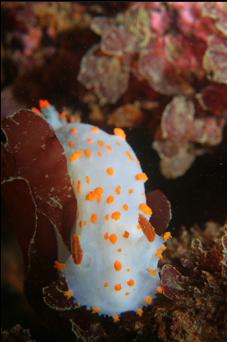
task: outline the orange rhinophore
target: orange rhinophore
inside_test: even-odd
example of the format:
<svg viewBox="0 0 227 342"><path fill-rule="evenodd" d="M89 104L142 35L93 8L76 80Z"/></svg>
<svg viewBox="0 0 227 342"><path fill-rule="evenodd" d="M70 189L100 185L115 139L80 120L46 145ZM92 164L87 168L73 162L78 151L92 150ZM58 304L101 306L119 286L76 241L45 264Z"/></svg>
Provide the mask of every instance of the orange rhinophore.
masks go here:
<svg viewBox="0 0 227 342"><path fill-rule="evenodd" d="M50 105L50 103L46 100L40 99L39 101L39 105L41 109L44 108L48 108Z"/></svg>
<svg viewBox="0 0 227 342"><path fill-rule="evenodd" d="M126 135L123 129L119 128L115 128L114 130L114 134L122 138L123 139L127 138L126 137Z"/></svg>
<svg viewBox="0 0 227 342"><path fill-rule="evenodd" d="M153 242L155 239L155 235L156 237L155 231L153 227L149 221L142 215L139 215L139 224L142 229L144 234L150 242Z"/></svg>
<svg viewBox="0 0 227 342"><path fill-rule="evenodd" d="M54 268L55 268L59 271L63 271L65 268L65 264L58 261L55 261L54 264Z"/></svg>

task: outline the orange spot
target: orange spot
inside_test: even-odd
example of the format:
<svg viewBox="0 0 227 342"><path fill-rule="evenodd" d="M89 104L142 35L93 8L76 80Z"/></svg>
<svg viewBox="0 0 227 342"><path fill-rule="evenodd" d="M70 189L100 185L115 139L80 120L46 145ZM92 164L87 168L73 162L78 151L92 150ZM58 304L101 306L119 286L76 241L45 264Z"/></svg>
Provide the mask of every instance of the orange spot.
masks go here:
<svg viewBox="0 0 227 342"><path fill-rule="evenodd" d="M153 276L156 276L157 274L157 270L155 269L150 269L146 270Z"/></svg>
<svg viewBox="0 0 227 342"><path fill-rule="evenodd" d="M109 204L113 203L115 199L114 196L111 195L107 197L106 202L108 204Z"/></svg>
<svg viewBox="0 0 227 342"><path fill-rule="evenodd" d="M114 262L114 267L116 271L120 271L122 269L122 265L120 261L118 261L118 260Z"/></svg>
<svg viewBox="0 0 227 342"><path fill-rule="evenodd" d="M164 241L166 241L172 237L171 233L169 232L165 232L163 236Z"/></svg>
<svg viewBox="0 0 227 342"><path fill-rule="evenodd" d="M121 187L122 186L117 186L115 190L116 192L116 194L120 195L122 190Z"/></svg>
<svg viewBox="0 0 227 342"><path fill-rule="evenodd" d="M65 264L58 261L55 261L54 264L54 268L58 270L59 271L63 271L65 268Z"/></svg>
<svg viewBox="0 0 227 342"><path fill-rule="evenodd" d="M102 310L98 307L92 307L92 313L96 314L94 313L100 313L101 311Z"/></svg>
<svg viewBox="0 0 227 342"><path fill-rule="evenodd" d="M104 190L103 188L99 187L91 191L86 195L85 199L89 201L95 201L99 202L103 199L102 198Z"/></svg>
<svg viewBox="0 0 227 342"><path fill-rule="evenodd" d="M67 290L69 291L64 291L64 296L68 298L66 299L69 299L73 297L73 291L71 290Z"/></svg>
<svg viewBox="0 0 227 342"><path fill-rule="evenodd" d="M157 292L161 294L165 291L164 290L163 287L159 286L157 288Z"/></svg>
<svg viewBox="0 0 227 342"><path fill-rule="evenodd" d="M77 192L80 193L81 191L81 184L80 180L78 180L77 185Z"/></svg>
<svg viewBox="0 0 227 342"><path fill-rule="evenodd" d="M161 248L163 251L167 250L167 248L164 244Z"/></svg>
<svg viewBox="0 0 227 342"><path fill-rule="evenodd" d="M107 231L104 235L104 239L107 240L109 239L109 235Z"/></svg>
<svg viewBox="0 0 227 342"><path fill-rule="evenodd" d="M89 184L91 183L91 177L90 176L86 176L86 183Z"/></svg>
<svg viewBox="0 0 227 342"><path fill-rule="evenodd" d="M113 315L113 319L115 323L116 322L120 321L119 315L115 314L117 315Z"/></svg>
<svg viewBox="0 0 227 342"><path fill-rule="evenodd" d="M142 215L139 215L139 224L142 229L145 236L147 237L148 241L153 242L155 239L155 231L153 227L149 221Z"/></svg>
<svg viewBox="0 0 227 342"><path fill-rule="evenodd" d="M99 128L97 127L92 127L91 130L93 133L99 133Z"/></svg>
<svg viewBox="0 0 227 342"><path fill-rule="evenodd" d="M87 138L86 140L88 144L93 144L94 140L93 138Z"/></svg>
<svg viewBox="0 0 227 342"><path fill-rule="evenodd" d="M156 255L158 258L162 259L163 257L161 248L157 250Z"/></svg>
<svg viewBox="0 0 227 342"><path fill-rule="evenodd" d="M79 150L79 151L76 152L70 155L69 159L71 160L69 161L74 161L79 160L83 153L83 152Z"/></svg>
<svg viewBox="0 0 227 342"><path fill-rule="evenodd" d="M72 245L73 254L72 252L73 259L75 263L75 264L80 265L83 259L83 251L80 244L80 236L78 234L74 234L73 237L73 247Z"/></svg>
<svg viewBox="0 0 227 342"><path fill-rule="evenodd" d="M145 301L149 306L152 302L152 297L148 296L145 298Z"/></svg>
<svg viewBox="0 0 227 342"><path fill-rule="evenodd" d="M128 296L129 294L129 292L125 292L125 296Z"/></svg>
<svg viewBox="0 0 227 342"><path fill-rule="evenodd" d="M107 174L110 176L114 175L114 169L111 167L110 167L106 169Z"/></svg>
<svg viewBox="0 0 227 342"><path fill-rule="evenodd" d="M68 141L67 145L71 148L74 148L75 146L75 142L71 141Z"/></svg>
<svg viewBox="0 0 227 342"><path fill-rule="evenodd" d="M128 211L129 207L126 203L125 205L124 203L123 208L125 211Z"/></svg>
<svg viewBox="0 0 227 342"><path fill-rule="evenodd" d="M129 150L128 152L127 150L126 154L130 160L134 161L135 159Z"/></svg>
<svg viewBox="0 0 227 342"><path fill-rule="evenodd" d="M98 219L98 217L94 212L91 216L91 222L94 224L96 224Z"/></svg>
<svg viewBox="0 0 227 342"><path fill-rule="evenodd" d="M109 219L109 214L106 214L105 216L105 220L108 221Z"/></svg>
<svg viewBox="0 0 227 342"><path fill-rule="evenodd" d="M78 133L78 129L74 127L72 128L71 128L69 132L71 133L69 134L74 134Z"/></svg>
<svg viewBox="0 0 227 342"><path fill-rule="evenodd" d="M148 178L146 174L142 172L143 173L138 173L135 178L137 178L135 179L140 181L141 180L145 182L149 179Z"/></svg>
<svg viewBox="0 0 227 342"><path fill-rule="evenodd" d="M41 109L43 108L47 108L51 105L50 104L47 100L44 100L40 99L39 101L39 105Z"/></svg>
<svg viewBox="0 0 227 342"><path fill-rule="evenodd" d="M120 284L116 284L114 287L115 291L119 291L122 290L122 285Z"/></svg>
<svg viewBox="0 0 227 342"><path fill-rule="evenodd" d="M43 113L36 107L32 107L31 110L37 114L40 115Z"/></svg>
<svg viewBox="0 0 227 342"><path fill-rule="evenodd" d="M102 140L98 140L98 144L101 148L102 147L105 145L103 141Z"/></svg>
<svg viewBox="0 0 227 342"><path fill-rule="evenodd" d="M109 283L106 281L104 281L103 286L105 288L109 287Z"/></svg>
<svg viewBox="0 0 227 342"><path fill-rule="evenodd" d="M113 218L111 219L118 220L119 220L121 216L121 213L116 211L117 212L113 212L111 216Z"/></svg>
<svg viewBox="0 0 227 342"><path fill-rule="evenodd" d="M126 135L123 129L119 128L115 128L114 130L114 134L122 138L123 139L127 138L126 137Z"/></svg>
<svg viewBox="0 0 227 342"><path fill-rule="evenodd" d="M128 191L129 194L131 195L134 191L133 187L132 189L131 187Z"/></svg>
<svg viewBox="0 0 227 342"><path fill-rule="evenodd" d="M108 145L106 147L107 151L111 152L113 150L112 146Z"/></svg>
<svg viewBox="0 0 227 342"><path fill-rule="evenodd" d="M140 318L143 314L143 310L139 308L137 311L138 316L140 316Z"/></svg>
<svg viewBox="0 0 227 342"><path fill-rule="evenodd" d="M130 233L127 231L125 231L123 235L124 238L129 238Z"/></svg>
<svg viewBox="0 0 227 342"><path fill-rule="evenodd" d="M104 155L102 151L99 151L97 152L100 157L102 157Z"/></svg>
<svg viewBox="0 0 227 342"><path fill-rule="evenodd" d="M152 209L147 205L145 203L141 203L139 206L139 208L144 214L151 215L152 213Z"/></svg>
<svg viewBox="0 0 227 342"><path fill-rule="evenodd" d="M90 149L86 149L85 148L84 153L86 156L86 157L90 157L91 155L92 154Z"/></svg>
<svg viewBox="0 0 227 342"><path fill-rule="evenodd" d="M112 233L109 237L109 241L110 240L112 244L116 244L118 240L118 239L117 235L113 233L113 235Z"/></svg>
<svg viewBox="0 0 227 342"><path fill-rule="evenodd" d="M127 281L128 286L134 286L135 285L135 281L132 279L131 279Z"/></svg>

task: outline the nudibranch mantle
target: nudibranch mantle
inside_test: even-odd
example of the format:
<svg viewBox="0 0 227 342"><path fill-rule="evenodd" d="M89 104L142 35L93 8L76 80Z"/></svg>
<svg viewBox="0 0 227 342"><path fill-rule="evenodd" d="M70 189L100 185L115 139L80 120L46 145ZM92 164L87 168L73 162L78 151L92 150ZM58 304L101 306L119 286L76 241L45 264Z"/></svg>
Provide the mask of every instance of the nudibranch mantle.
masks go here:
<svg viewBox="0 0 227 342"><path fill-rule="evenodd" d="M149 221L152 211L146 204L144 183L147 177L143 172L135 154L125 139L122 130L116 129L114 135L108 134L97 127L88 124L76 123L67 123L60 125L58 121L56 127L52 125L58 138L63 146L67 157L68 169L78 206L77 218L71 234L72 248L72 254L65 260L64 248L58 247L58 262L65 266L58 271L65 277L68 287L77 303L92 309L102 314L113 316L130 310L137 311L150 302L157 292L157 288L160 282L157 270L157 266L161 253L164 240L154 232L152 239L148 239L139 225L139 215Z"/></svg>

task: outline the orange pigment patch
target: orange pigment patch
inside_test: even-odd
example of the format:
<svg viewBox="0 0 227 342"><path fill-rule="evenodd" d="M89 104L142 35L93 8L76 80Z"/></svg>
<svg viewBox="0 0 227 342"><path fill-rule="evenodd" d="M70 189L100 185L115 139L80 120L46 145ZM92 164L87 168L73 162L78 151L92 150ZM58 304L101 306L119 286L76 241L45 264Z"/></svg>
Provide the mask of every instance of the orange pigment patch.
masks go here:
<svg viewBox="0 0 227 342"><path fill-rule="evenodd" d="M72 298L73 296L73 291L71 290L67 290L69 291L65 291L63 292L65 297L68 299Z"/></svg>
<svg viewBox="0 0 227 342"><path fill-rule="evenodd" d="M140 316L140 318L143 314L143 310L142 309L138 309L137 312L138 316Z"/></svg>
<svg viewBox="0 0 227 342"><path fill-rule="evenodd" d="M116 260L114 263L114 267L116 271L120 271L122 269L122 265L120 261Z"/></svg>
<svg viewBox="0 0 227 342"><path fill-rule="evenodd" d="M97 127L92 127L91 130L93 133L99 133L99 128Z"/></svg>
<svg viewBox="0 0 227 342"><path fill-rule="evenodd" d="M80 193L81 191L81 182L79 179L77 182L77 192Z"/></svg>
<svg viewBox="0 0 227 342"><path fill-rule="evenodd" d="M63 271L65 268L65 264L58 261L55 261L54 264L54 268L58 270L59 271Z"/></svg>
<svg viewBox="0 0 227 342"><path fill-rule="evenodd" d="M98 307L92 307L92 312L93 314L98 313L102 312L100 311L102 310Z"/></svg>
<svg viewBox="0 0 227 342"><path fill-rule="evenodd" d="M106 214L105 216L105 220L108 221L109 219L109 214Z"/></svg>
<svg viewBox="0 0 227 342"><path fill-rule="evenodd" d="M157 250L156 255L158 258L162 259L163 257L162 253L162 249L161 248Z"/></svg>
<svg viewBox="0 0 227 342"><path fill-rule="evenodd" d="M128 286L134 286L135 285L135 281L132 279L131 279L127 281Z"/></svg>
<svg viewBox="0 0 227 342"><path fill-rule="evenodd" d="M89 158L90 157L92 153L90 149L85 149L84 152L85 156Z"/></svg>
<svg viewBox="0 0 227 342"><path fill-rule="evenodd" d="M101 148L102 147L105 145L103 141L102 140L98 140L98 144Z"/></svg>
<svg viewBox="0 0 227 342"><path fill-rule="evenodd" d="M128 191L129 194L131 195L134 191L133 187L132 189L131 187Z"/></svg>
<svg viewBox="0 0 227 342"><path fill-rule="evenodd" d="M47 108L51 105L50 104L47 100L44 100L40 99L39 101L39 105L41 109L43 108Z"/></svg>
<svg viewBox="0 0 227 342"><path fill-rule="evenodd" d="M113 220L117 220L116 221L120 219L121 215L121 213L117 211L115 212L113 212L111 216Z"/></svg>
<svg viewBox="0 0 227 342"><path fill-rule="evenodd" d="M169 232L165 232L163 236L164 241L166 241L172 237L171 233Z"/></svg>
<svg viewBox="0 0 227 342"><path fill-rule="evenodd" d="M127 204L125 204L122 206L125 211L128 211L129 207Z"/></svg>
<svg viewBox="0 0 227 342"><path fill-rule="evenodd" d="M123 129L119 128L115 128L114 130L114 134L122 138L123 139L127 138L126 137L126 135Z"/></svg>
<svg viewBox="0 0 227 342"><path fill-rule="evenodd" d="M94 201L101 202L104 191L104 189L100 187L98 187L91 191L86 195L85 199L89 201Z"/></svg>
<svg viewBox="0 0 227 342"><path fill-rule="evenodd" d="M75 128L71 128L69 132L70 134L74 134L78 133L78 129L74 127Z"/></svg>
<svg viewBox="0 0 227 342"><path fill-rule="evenodd" d="M164 290L163 287L159 286L157 288L157 292L161 294L165 291Z"/></svg>
<svg viewBox="0 0 227 342"><path fill-rule="evenodd" d="M117 235L113 233L113 235L112 233L109 237L109 241L110 240L112 244L116 244L118 240L118 236Z"/></svg>
<svg viewBox="0 0 227 342"><path fill-rule="evenodd" d="M139 224L142 229L145 236L147 237L148 241L153 242L155 239L155 231L153 227L149 221L142 215L139 215Z"/></svg>
<svg viewBox="0 0 227 342"><path fill-rule="evenodd" d="M130 293L129 292L125 292L125 296L128 296Z"/></svg>
<svg viewBox="0 0 227 342"><path fill-rule="evenodd" d="M72 247L73 253L72 252L73 259L75 263L75 264L80 265L83 259L83 252L82 248L80 244L80 236L78 234L74 234L73 237L73 243Z"/></svg>
<svg viewBox="0 0 227 342"><path fill-rule="evenodd" d="M112 150L113 152L113 149L111 145L107 145L106 147L107 151L111 152Z"/></svg>
<svg viewBox="0 0 227 342"><path fill-rule="evenodd" d="M150 275L155 276L157 275L157 270L155 269L149 269L146 271L148 271Z"/></svg>
<svg viewBox="0 0 227 342"><path fill-rule="evenodd" d="M97 152L100 157L104 157L102 156L104 155L102 151L99 151Z"/></svg>
<svg viewBox="0 0 227 342"><path fill-rule="evenodd" d="M70 155L69 159L71 160L69 161L74 161L79 160L83 153L80 149L79 151L77 151Z"/></svg>
<svg viewBox="0 0 227 342"><path fill-rule="evenodd" d="M122 285L120 284L116 284L114 287L115 291L119 291L122 290Z"/></svg>
<svg viewBox="0 0 227 342"><path fill-rule="evenodd" d="M94 224L96 224L98 220L98 218L97 214L93 213L91 216L91 222Z"/></svg>
<svg viewBox="0 0 227 342"><path fill-rule="evenodd" d="M115 314L117 315L113 315L113 321L116 322L120 321L119 315Z"/></svg>
<svg viewBox="0 0 227 342"><path fill-rule="evenodd" d="M123 235L124 238L129 238L130 234L128 231L125 231Z"/></svg>
<svg viewBox="0 0 227 342"><path fill-rule="evenodd" d="M104 235L104 239L107 240L109 239L109 235L107 231Z"/></svg>
<svg viewBox="0 0 227 342"><path fill-rule="evenodd" d="M129 159L133 161L135 160L135 159L129 150L128 152L127 150L126 154Z"/></svg>
<svg viewBox="0 0 227 342"><path fill-rule="evenodd" d="M109 287L109 283L106 281L104 281L103 286L104 288L108 288Z"/></svg>
<svg viewBox="0 0 227 342"><path fill-rule="evenodd" d="M115 188L116 194L120 195L122 190L121 187L122 186L118 186Z"/></svg>
<svg viewBox="0 0 227 342"><path fill-rule="evenodd" d="M114 168L110 167L106 169L107 174L110 176L114 175L115 171L114 172Z"/></svg>
<svg viewBox="0 0 227 342"><path fill-rule="evenodd" d="M143 213L148 215L152 215L152 210L147 204L143 203L142 202L139 206L139 208Z"/></svg>
<svg viewBox="0 0 227 342"><path fill-rule="evenodd" d="M90 176L86 176L86 183L89 184L91 183L91 177Z"/></svg>
<svg viewBox="0 0 227 342"><path fill-rule="evenodd" d="M148 296L145 298L145 300L146 304L150 305L152 302L152 297Z"/></svg>
<svg viewBox="0 0 227 342"><path fill-rule="evenodd" d="M147 175L146 174L142 172L143 173L138 173L135 178L136 178L136 180L142 181L146 182L148 179Z"/></svg>
<svg viewBox="0 0 227 342"><path fill-rule="evenodd" d="M88 144L93 144L94 140L93 138L87 138L86 140Z"/></svg>
<svg viewBox="0 0 227 342"><path fill-rule="evenodd" d="M118 248L117 251L118 252L122 252L123 251L122 248Z"/></svg>
<svg viewBox="0 0 227 342"><path fill-rule="evenodd" d="M37 114L40 115L43 113L36 107L32 107L31 110Z"/></svg>
<svg viewBox="0 0 227 342"><path fill-rule="evenodd" d="M71 148L74 148L75 146L75 142L73 141L68 141L67 145Z"/></svg>
<svg viewBox="0 0 227 342"><path fill-rule="evenodd" d="M107 197L106 202L108 204L109 204L113 203L115 199L113 195L111 195Z"/></svg>

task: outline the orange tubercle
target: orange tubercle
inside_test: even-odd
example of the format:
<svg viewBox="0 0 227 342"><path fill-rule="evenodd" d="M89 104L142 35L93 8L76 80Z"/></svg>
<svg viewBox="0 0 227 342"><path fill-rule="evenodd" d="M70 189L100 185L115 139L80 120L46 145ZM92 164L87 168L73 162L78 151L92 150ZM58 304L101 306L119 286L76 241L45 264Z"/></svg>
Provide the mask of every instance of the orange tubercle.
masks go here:
<svg viewBox="0 0 227 342"><path fill-rule="evenodd" d="M140 180L145 182L149 179L148 178L146 174L142 172L143 173L138 173L135 178L137 179L135 180L139 180L140 182Z"/></svg>
<svg viewBox="0 0 227 342"><path fill-rule="evenodd" d="M137 311L138 316L140 316L140 318L143 314L143 310L139 308Z"/></svg>
<svg viewBox="0 0 227 342"><path fill-rule="evenodd" d="M37 114L40 115L43 113L36 107L32 107L31 110Z"/></svg>
<svg viewBox="0 0 227 342"><path fill-rule="evenodd" d="M64 296L68 298L66 299L69 299L73 297L73 291L71 290L67 290L69 291L64 291Z"/></svg>
<svg viewBox="0 0 227 342"><path fill-rule="evenodd" d="M91 216L91 222L94 224L96 224L98 220L98 218L97 214L93 213Z"/></svg>
<svg viewBox="0 0 227 342"><path fill-rule="evenodd" d="M100 313L101 311L102 310L98 307L93 307L92 309L92 313L96 314L94 313Z"/></svg>
<svg viewBox="0 0 227 342"><path fill-rule="evenodd" d="M127 204L125 204L122 206L125 211L128 211L129 207Z"/></svg>
<svg viewBox="0 0 227 342"><path fill-rule="evenodd" d="M39 103L40 108L48 108L50 105L50 103L46 100L41 99L40 98Z"/></svg>
<svg viewBox="0 0 227 342"><path fill-rule="evenodd" d="M75 146L75 142L73 141L68 141L67 145L71 148L74 148Z"/></svg>
<svg viewBox="0 0 227 342"><path fill-rule="evenodd" d="M109 285L108 281L104 281L103 286L104 288L108 288L109 286Z"/></svg>
<svg viewBox="0 0 227 342"><path fill-rule="evenodd" d="M135 281L133 279L129 279L127 282L128 286L134 286L135 285Z"/></svg>
<svg viewBox="0 0 227 342"><path fill-rule="evenodd" d="M107 174L110 176L114 175L115 171L114 172L114 168L110 167L106 169Z"/></svg>
<svg viewBox="0 0 227 342"><path fill-rule="evenodd" d="M146 304L150 305L152 302L152 297L151 296L147 296L145 299Z"/></svg>
<svg viewBox="0 0 227 342"><path fill-rule="evenodd" d="M128 231L125 231L123 235L124 238L129 238L130 234Z"/></svg>
<svg viewBox="0 0 227 342"><path fill-rule="evenodd" d="M79 160L83 153L83 152L79 150L80 151L77 151L70 155L69 159L71 160L69 161L74 161Z"/></svg>
<svg viewBox="0 0 227 342"><path fill-rule="evenodd" d="M158 258L162 259L163 257L161 248L157 250L156 255Z"/></svg>
<svg viewBox="0 0 227 342"><path fill-rule="evenodd" d="M115 212L113 212L111 216L113 220L117 220L116 221L120 219L121 215L121 213L117 211Z"/></svg>
<svg viewBox="0 0 227 342"><path fill-rule="evenodd" d="M74 134L78 133L78 129L74 127L72 128L71 128L69 132L71 133L69 134Z"/></svg>
<svg viewBox="0 0 227 342"><path fill-rule="evenodd" d="M97 127L92 127L91 130L93 133L99 133L99 128Z"/></svg>
<svg viewBox="0 0 227 342"><path fill-rule="evenodd" d="M103 141L102 140L98 140L98 144L101 148L102 147L105 145Z"/></svg>
<svg viewBox="0 0 227 342"><path fill-rule="evenodd" d="M149 269L146 271L148 271L150 275L155 276L157 275L157 270L155 269Z"/></svg>
<svg viewBox="0 0 227 342"><path fill-rule="evenodd" d="M113 195L111 195L107 197L106 202L108 204L109 204L113 203L115 199Z"/></svg>
<svg viewBox="0 0 227 342"><path fill-rule="evenodd" d="M171 233L169 232L165 232L163 236L164 241L166 241L172 237Z"/></svg>
<svg viewBox="0 0 227 342"><path fill-rule="evenodd" d="M92 153L90 149L85 149L84 152L85 156L89 158L90 157Z"/></svg>
<svg viewBox="0 0 227 342"><path fill-rule="evenodd" d="M119 128L115 128L114 130L114 134L122 138L123 139L127 138L126 137L126 135L123 129Z"/></svg>
<svg viewBox="0 0 227 342"><path fill-rule="evenodd" d="M157 292L161 294L163 294L164 290L163 287L159 286L157 288Z"/></svg>
<svg viewBox="0 0 227 342"><path fill-rule="evenodd" d="M118 240L118 236L117 235L113 233L113 235L112 233L109 237L109 239L112 244L116 244Z"/></svg>
<svg viewBox="0 0 227 342"><path fill-rule="evenodd" d="M114 263L114 267L116 271L120 271L122 269L122 265L120 261L116 260Z"/></svg>
<svg viewBox="0 0 227 342"><path fill-rule="evenodd" d="M115 190L116 192L116 194L120 195L122 190L121 187L122 186L117 186Z"/></svg>
<svg viewBox="0 0 227 342"><path fill-rule="evenodd" d="M119 315L115 314L117 315L113 315L113 319L115 323L116 322L120 321Z"/></svg>
<svg viewBox="0 0 227 342"><path fill-rule="evenodd" d="M115 291L119 291L122 290L122 285L120 284L116 284L114 287Z"/></svg>
<svg viewBox="0 0 227 342"><path fill-rule="evenodd" d="M149 206L144 203L141 203L139 206L139 208L143 213L147 215L151 215L152 214L152 210Z"/></svg>

